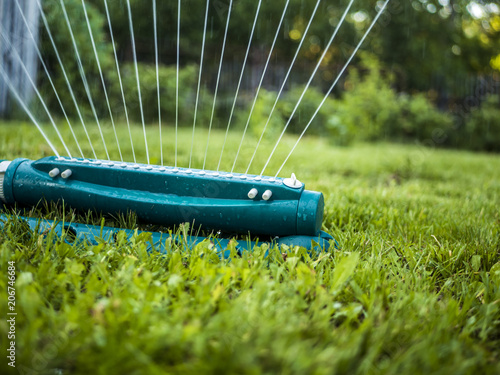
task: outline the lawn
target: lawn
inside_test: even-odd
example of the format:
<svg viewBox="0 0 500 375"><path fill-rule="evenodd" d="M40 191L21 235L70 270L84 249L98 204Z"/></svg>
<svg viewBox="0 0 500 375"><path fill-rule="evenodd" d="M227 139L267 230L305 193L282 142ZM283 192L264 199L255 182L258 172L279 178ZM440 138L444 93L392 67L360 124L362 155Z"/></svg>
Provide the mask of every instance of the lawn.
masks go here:
<svg viewBox="0 0 500 375"><path fill-rule="evenodd" d="M306 138L283 170L282 177L294 172L307 188L324 192L326 204L323 228L337 239L339 247L328 253L309 254L300 248L269 249L265 246L226 260L219 259L204 242L193 249L175 248L166 255L145 252L147 238L139 235L130 242L92 246L73 246L26 232L18 219L9 219L0 235L0 281L2 316L7 317L7 271L10 260L16 263L16 369L22 374L160 374L164 373L301 374L369 373L374 374L436 373L445 374L500 374L500 156L429 148L416 145L360 144L347 148L333 147L326 139ZM31 124L0 124L0 158L39 158L52 153ZM213 131L207 161L208 169L216 168L224 132ZM179 165L184 167L189 159L191 128L179 129ZM230 132L221 170L230 170L241 133ZM174 130L170 127L163 130L165 164L174 163ZM275 173L296 138L286 137L267 173ZM194 167L200 167L205 152L206 131L199 131L195 143ZM151 162L160 164L157 128L149 126ZM235 171L244 171L256 139L249 136ZM138 160L145 161L145 148L141 143L142 127L132 127ZM258 172L267 159L273 141L265 141L258 154L254 172ZM8 324L4 317L0 323L2 350L6 352ZM123 153L130 160L131 146L127 146L128 132L119 131ZM60 207L53 212L42 209L31 214L55 218L63 212ZM73 220L91 220L72 212L66 212ZM112 159L120 158L116 146L109 146ZM95 144L96 153L103 158L103 145ZM105 137L112 140L112 130L105 126ZM92 128L92 140L98 139L96 128ZM90 147L82 143L82 149L88 154ZM5 354L0 362L7 369ZM77 139L85 139L80 129Z"/></svg>

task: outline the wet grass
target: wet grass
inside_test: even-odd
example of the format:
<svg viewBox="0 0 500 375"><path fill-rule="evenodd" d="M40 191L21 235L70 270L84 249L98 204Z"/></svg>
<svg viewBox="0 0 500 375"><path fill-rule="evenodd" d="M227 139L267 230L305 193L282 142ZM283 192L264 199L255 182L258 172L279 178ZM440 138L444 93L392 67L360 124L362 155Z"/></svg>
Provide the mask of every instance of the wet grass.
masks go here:
<svg viewBox="0 0 500 375"><path fill-rule="evenodd" d="M333 148L324 139L306 139L286 166L283 175L295 172L308 188L322 191L327 199L323 227L339 241L339 248L329 253L310 255L300 248L278 249L257 248L254 252L221 261L205 243L191 250L174 246L167 255L145 253L147 238L140 236L129 242L80 247L30 234L17 218L8 220L0 237L0 282L2 314L7 310L7 262L16 262L16 369L26 374L111 373L131 374L190 373L273 373L296 374L372 373L377 374L426 373L461 374L500 373L500 178L500 157L493 155L430 149L412 145L364 144L348 148ZM0 158L11 159L17 157L38 158L51 153L31 126L0 125ZM179 130L179 164L183 167L189 158L190 129ZM217 165L223 133L215 131L207 161L209 169ZM287 138L268 169L276 172L295 138ZM173 163L173 128L164 130L166 164ZM238 133L230 133L227 155L233 155L239 143ZM256 168L265 162L273 142L267 142L259 153ZM195 164L203 161L205 143L196 140ZM244 167L254 149L245 146L237 171ZM32 213L53 218L63 213L60 208L50 213L50 207ZM99 224L100 218L72 214L75 219ZM3 318L0 327L4 351L8 326ZM116 225L134 226L133 219L122 218ZM223 158L222 171L231 168L232 158ZM145 158L145 147L137 145L138 158ZM116 147L109 146L112 158L118 158ZM134 127L135 140L139 140L142 129ZM151 152L153 162L158 163L159 152ZM102 146L96 145L96 153L103 154ZM6 367L5 355L0 364ZM151 139L156 139L150 127Z"/></svg>

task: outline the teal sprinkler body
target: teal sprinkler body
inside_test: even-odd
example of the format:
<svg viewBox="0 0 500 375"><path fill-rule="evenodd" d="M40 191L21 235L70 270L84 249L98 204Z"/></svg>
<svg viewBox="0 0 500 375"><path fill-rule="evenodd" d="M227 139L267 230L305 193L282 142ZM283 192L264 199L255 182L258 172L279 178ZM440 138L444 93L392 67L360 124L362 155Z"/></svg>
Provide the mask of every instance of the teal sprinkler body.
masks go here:
<svg viewBox="0 0 500 375"><path fill-rule="evenodd" d="M268 237L279 236L273 242L280 244L299 245L311 249L318 246L323 249L328 249L331 236L321 231L324 203L322 193L305 190L303 184L293 176L289 179L267 177L116 162L58 157L48 157L37 161L22 159L0 162L0 200L10 205L34 206L42 200L57 202L62 201L69 206L80 211L90 210L110 214L135 212L139 220L147 223L168 226L189 222L204 229L216 230L231 234L240 233ZM81 225L70 229L79 237L83 238L87 232L89 240L95 233L95 228ZM225 250L227 240L217 242L220 250ZM251 250L254 244L249 242L244 249ZM192 244L199 242L196 238L190 238ZM161 244L161 236L156 243Z"/></svg>

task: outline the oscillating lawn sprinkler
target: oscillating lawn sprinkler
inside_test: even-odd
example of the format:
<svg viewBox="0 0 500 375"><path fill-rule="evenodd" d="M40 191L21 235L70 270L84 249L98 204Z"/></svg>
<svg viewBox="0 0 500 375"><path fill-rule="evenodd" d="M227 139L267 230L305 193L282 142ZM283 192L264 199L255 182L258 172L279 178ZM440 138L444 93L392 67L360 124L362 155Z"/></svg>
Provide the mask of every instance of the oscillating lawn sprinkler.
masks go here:
<svg viewBox="0 0 500 375"><path fill-rule="evenodd" d="M207 230L221 231L227 238L210 238L221 252L231 246L227 237L240 234L269 239L269 243L304 246L308 249L328 249L333 237L320 230L323 216L324 203L322 193L305 190L303 184L293 176L287 179L241 174L96 160L61 157L52 146L55 156L35 161L21 159L0 162L0 201L11 205L34 206L44 199L49 202L63 202L74 209L116 215L133 211L141 222L169 226L188 222ZM93 241L96 235L112 242L119 229L24 219L32 227L54 228L57 234L72 233L77 240ZM385 0L352 53L332 84L287 157L285 163L329 96L389 2ZM269 157L269 161L310 85L354 1L350 0L292 113ZM62 0L60 4L70 33L84 87L105 147L104 139L66 9ZM166 250L166 240L181 241L191 247L206 238L154 233L152 247ZM139 103L144 131L144 139L147 146L130 1L126 1L135 67ZM219 84L232 5L231 1L227 17L207 142L206 157ZM106 87L84 1L81 0L113 127L116 132ZM51 143L9 80L8 74L0 67L0 72L16 98L47 141ZM284 7L252 107L253 111L273 49L289 4L288 0ZM194 137L209 7L207 1L193 130ZM161 144L161 115L156 16L154 20L160 139ZM320 1L318 1L276 99L276 105ZM65 72L41 5L37 1L44 24L65 77ZM66 149L67 154L71 156L34 82L30 79L32 85ZM252 250L257 242L241 241L238 250ZM179 46L181 3L179 0L177 31L177 46ZM247 51L247 57L260 7L259 1ZM245 66L244 62L233 104L234 108ZM105 4L111 39L113 34L106 0ZM39 57L51 83L50 74L38 49ZM13 49L15 56L30 78L19 54ZM79 108L68 80L68 85L75 107ZM114 49L118 78L120 73L118 60ZM177 81L179 65L179 48L177 48ZM123 105L127 114L125 99L122 87ZM81 114L77 111L88 136ZM226 136L229 129L231 117L227 125ZM176 96L180 86L176 83ZM176 105L176 130L178 110ZM62 112L67 115L60 101ZM134 233L127 231L129 237ZM57 91L52 84L57 98Z"/></svg>
<svg viewBox="0 0 500 375"><path fill-rule="evenodd" d="M135 212L139 220L146 223L170 226L188 222L207 230L216 230L228 234L248 234L270 238L271 243L302 246L308 249L328 249L331 236L320 230L323 218L324 202L322 193L304 190L304 185L293 176L285 179L250 175L128 163L59 157L47 157L36 161L21 159L0 162L0 200L9 205L34 206L42 200L57 202L63 201L69 206L80 211L92 211L114 215L131 211ZM120 229L95 227L87 225L66 223L55 228L60 234L63 230L71 232L76 239L92 241L95 235L101 235L106 240L112 240ZM153 233L153 247L165 251L164 243L169 234ZM211 239L220 252L227 248L229 239ZM258 243L249 241L242 241L236 248L240 250L251 250ZM203 241L204 237L189 236L189 238L175 239L184 241L190 246ZM26 219L30 226L52 227L53 223L45 221L41 224L34 219ZM127 231L128 236L133 236L133 231Z"/></svg>

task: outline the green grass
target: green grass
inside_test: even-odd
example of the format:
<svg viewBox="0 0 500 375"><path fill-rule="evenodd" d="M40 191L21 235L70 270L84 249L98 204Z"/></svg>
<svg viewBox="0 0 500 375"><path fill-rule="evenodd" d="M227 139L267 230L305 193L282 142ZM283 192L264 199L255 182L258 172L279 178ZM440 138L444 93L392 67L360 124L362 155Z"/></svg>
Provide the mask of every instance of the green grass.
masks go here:
<svg viewBox="0 0 500 375"><path fill-rule="evenodd" d="M282 176L294 171L307 188L323 191L326 201L323 228L336 237L340 248L312 257L302 249L270 249L268 257L265 246L243 256L221 261L204 243L191 250L175 247L168 255L146 254L146 239L138 236L133 242L77 247L27 234L19 220L11 219L0 236L0 281L2 316L0 327L3 354L6 342L7 262L16 261L17 369L24 374L83 374L238 373L329 374L342 373L397 374L412 373L471 374L500 372L500 183L500 158L496 155L440 150L409 145L363 144L348 148L334 148L322 139L306 138L287 165ZM37 158L51 154L32 126L0 124L0 158L22 157ZM190 129L179 130L179 165L184 166L189 157ZM213 132L207 167L216 168L223 132ZM228 170L239 141L239 134L231 132L222 170ZM267 173L275 172L295 139L287 137ZM173 128L164 128L166 163L173 163ZM202 132L196 142L195 167L202 163L205 145ZM243 169L256 139L250 139L236 171ZM256 164L262 167L273 142L266 142ZM158 163L159 151L151 147L152 162ZM140 140L141 127L134 127L134 139ZM137 146L139 158L145 158L144 146ZM157 139L151 126L149 139ZM7 359L3 355L0 366L6 366ZM50 218L59 214L44 212ZM114 147L112 157L119 157Z"/></svg>

